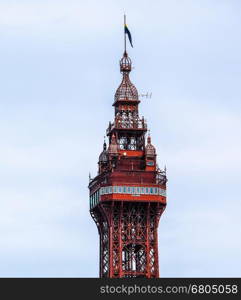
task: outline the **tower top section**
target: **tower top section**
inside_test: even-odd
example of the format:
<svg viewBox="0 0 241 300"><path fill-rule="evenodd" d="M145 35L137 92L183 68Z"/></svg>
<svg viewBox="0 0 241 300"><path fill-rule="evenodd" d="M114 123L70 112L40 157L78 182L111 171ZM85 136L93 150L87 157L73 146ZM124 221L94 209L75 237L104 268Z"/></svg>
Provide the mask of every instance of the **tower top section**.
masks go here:
<svg viewBox="0 0 241 300"><path fill-rule="evenodd" d="M129 74L131 72L132 66L132 62L126 51L125 51L120 61L120 71L123 75L122 81L115 94L115 103L121 101L125 101L129 102L138 101L139 103L138 92L136 88L132 82L130 81Z"/></svg>

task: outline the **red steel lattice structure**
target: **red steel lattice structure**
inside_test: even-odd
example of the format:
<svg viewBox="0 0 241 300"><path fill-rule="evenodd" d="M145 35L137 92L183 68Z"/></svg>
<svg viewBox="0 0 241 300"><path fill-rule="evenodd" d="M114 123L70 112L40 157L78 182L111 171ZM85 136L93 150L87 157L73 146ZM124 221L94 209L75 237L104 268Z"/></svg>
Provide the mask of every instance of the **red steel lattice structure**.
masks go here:
<svg viewBox="0 0 241 300"><path fill-rule="evenodd" d="M125 277L141 277L154 278L159 277L158 250L158 225L160 217L166 206L166 170L160 170L156 162L156 151L149 134L146 140L147 125L143 117L139 118L138 107L140 102L136 88L129 79L132 64L126 50L120 62L120 70L123 76L122 81L115 94L114 106L115 114L114 122L109 124L107 131L109 146L104 141L103 150L99 157L99 166L98 175L89 181L90 199L90 213L97 226L100 239L100 277L120 278Z"/></svg>

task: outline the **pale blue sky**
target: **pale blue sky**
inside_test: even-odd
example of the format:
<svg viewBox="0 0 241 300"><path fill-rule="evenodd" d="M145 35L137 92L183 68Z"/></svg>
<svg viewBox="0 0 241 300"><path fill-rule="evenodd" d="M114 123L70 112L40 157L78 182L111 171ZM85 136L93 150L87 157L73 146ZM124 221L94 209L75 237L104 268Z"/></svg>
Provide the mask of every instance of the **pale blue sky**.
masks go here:
<svg viewBox="0 0 241 300"><path fill-rule="evenodd" d="M140 93L152 92L152 99L141 101L140 114L145 116L152 134L152 140L158 151L159 166L167 165L168 177L168 206L159 224L159 248L160 274L164 277L184 277L241 276L240 254L241 250L240 192L241 148L241 40L241 1L207 0L94 1L60 0L24 1L0 0L0 137L0 276L65 276L98 277L99 244L97 229L88 212L88 173L95 175L97 171L97 160L103 144L103 137L109 121L113 119L113 97L121 79L118 62L123 52L123 12L127 14L127 23L132 34L134 47L128 51L134 66L131 78Z"/></svg>

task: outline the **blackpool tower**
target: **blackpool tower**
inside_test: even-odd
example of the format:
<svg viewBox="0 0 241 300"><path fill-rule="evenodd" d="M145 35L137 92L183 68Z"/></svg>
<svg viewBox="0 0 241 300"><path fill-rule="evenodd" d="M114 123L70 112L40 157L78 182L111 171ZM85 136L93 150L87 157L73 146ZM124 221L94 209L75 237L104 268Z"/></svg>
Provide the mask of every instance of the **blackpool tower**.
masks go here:
<svg viewBox="0 0 241 300"><path fill-rule="evenodd" d="M132 68L132 62L125 49L120 65L120 71L122 75L122 81L114 96L114 121L109 123L106 133L108 142L104 142L102 151L99 157L98 166L98 175L89 180L90 202L90 213L97 226L100 240L99 257L100 261L99 272L100 277L120 278L137 277L155 278L159 277L158 249L158 226L159 220L166 206L166 170L159 169L156 159L156 150L152 143L150 134L147 135L147 124L144 118L139 116L139 98L137 89L130 80L129 75Z"/></svg>

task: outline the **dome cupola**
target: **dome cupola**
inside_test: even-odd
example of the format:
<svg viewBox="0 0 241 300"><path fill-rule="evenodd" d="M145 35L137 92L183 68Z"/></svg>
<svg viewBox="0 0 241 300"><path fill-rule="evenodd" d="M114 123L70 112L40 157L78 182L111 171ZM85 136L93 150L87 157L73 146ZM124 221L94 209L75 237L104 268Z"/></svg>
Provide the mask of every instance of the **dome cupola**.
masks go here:
<svg viewBox="0 0 241 300"><path fill-rule="evenodd" d="M101 153L99 157L99 163L104 163L108 162L108 151L106 150L107 148L105 140L103 146L103 151Z"/></svg>

